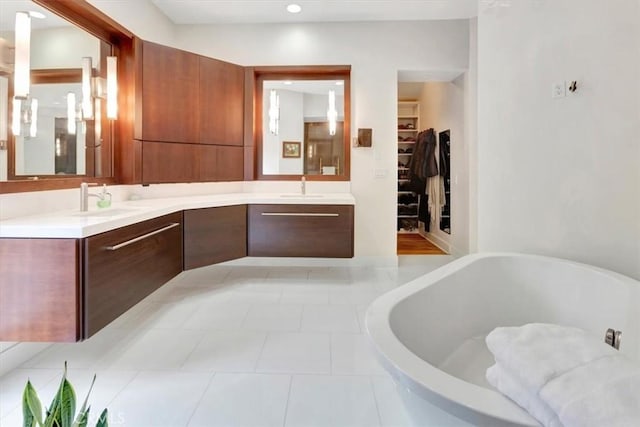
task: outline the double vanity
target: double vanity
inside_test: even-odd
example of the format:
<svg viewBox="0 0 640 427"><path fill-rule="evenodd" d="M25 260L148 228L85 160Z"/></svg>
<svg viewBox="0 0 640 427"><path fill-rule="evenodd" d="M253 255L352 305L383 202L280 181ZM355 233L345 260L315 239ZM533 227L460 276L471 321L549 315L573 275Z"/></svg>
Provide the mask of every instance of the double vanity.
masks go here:
<svg viewBox="0 0 640 427"><path fill-rule="evenodd" d="M69 211L0 221L0 341L72 342L87 339L182 271L244 257L308 257L353 258L354 197L347 193L325 194L291 194L235 193L228 194L119 202L109 208L85 212Z"/></svg>

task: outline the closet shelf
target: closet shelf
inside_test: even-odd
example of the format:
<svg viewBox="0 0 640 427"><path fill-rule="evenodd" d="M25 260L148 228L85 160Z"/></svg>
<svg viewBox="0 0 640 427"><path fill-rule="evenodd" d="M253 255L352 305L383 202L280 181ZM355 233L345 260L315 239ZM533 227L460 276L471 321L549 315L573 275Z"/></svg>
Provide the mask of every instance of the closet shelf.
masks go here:
<svg viewBox="0 0 640 427"><path fill-rule="evenodd" d="M397 206L397 232L407 234L415 234L419 232L419 219L418 212L420 195L407 189L411 181L408 179L409 169L407 164L415 149L417 136L420 128L420 105L418 101L398 101L397 119L398 167L397 171L398 175Z"/></svg>

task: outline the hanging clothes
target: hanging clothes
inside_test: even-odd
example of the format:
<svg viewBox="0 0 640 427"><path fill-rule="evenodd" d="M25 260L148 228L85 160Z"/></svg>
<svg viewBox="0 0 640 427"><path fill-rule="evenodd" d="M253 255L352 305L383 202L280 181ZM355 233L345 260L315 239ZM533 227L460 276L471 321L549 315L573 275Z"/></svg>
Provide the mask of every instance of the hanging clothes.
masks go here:
<svg viewBox="0 0 640 427"><path fill-rule="evenodd" d="M417 137L415 147L408 165L408 175L410 182L411 191L420 194L424 194L425 192L427 178L438 174L438 168L435 156L436 146L436 137L433 127L427 130L420 132Z"/></svg>
<svg viewBox="0 0 640 427"><path fill-rule="evenodd" d="M426 193L427 181L429 177L438 175L438 168L435 156L436 146L436 137L434 129L432 128L418 133L414 150L408 165L409 190L421 195L418 210L418 221L425 223L425 230L429 231L431 220L428 207L429 201L429 197Z"/></svg>
<svg viewBox="0 0 640 427"><path fill-rule="evenodd" d="M437 175L432 177L429 177L427 181L426 192L428 199L427 207L429 212L429 219L435 216L436 212L442 213L446 202L444 186L444 180L442 176Z"/></svg>

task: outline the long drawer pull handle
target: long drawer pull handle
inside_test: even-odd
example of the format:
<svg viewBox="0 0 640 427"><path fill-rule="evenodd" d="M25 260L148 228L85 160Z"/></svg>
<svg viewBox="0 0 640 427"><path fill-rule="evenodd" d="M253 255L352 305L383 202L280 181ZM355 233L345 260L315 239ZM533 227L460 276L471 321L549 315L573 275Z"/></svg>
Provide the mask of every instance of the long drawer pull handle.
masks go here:
<svg viewBox="0 0 640 427"><path fill-rule="evenodd" d="M306 217L337 217L340 215L337 213L285 213L287 212L280 213L264 212L260 214L263 216L283 216Z"/></svg>
<svg viewBox="0 0 640 427"><path fill-rule="evenodd" d="M132 239L113 246L109 246L105 247L106 250L113 251L117 250L137 242L152 236L163 232L176 227L180 226L180 223L172 223L162 228L148 233Z"/></svg>

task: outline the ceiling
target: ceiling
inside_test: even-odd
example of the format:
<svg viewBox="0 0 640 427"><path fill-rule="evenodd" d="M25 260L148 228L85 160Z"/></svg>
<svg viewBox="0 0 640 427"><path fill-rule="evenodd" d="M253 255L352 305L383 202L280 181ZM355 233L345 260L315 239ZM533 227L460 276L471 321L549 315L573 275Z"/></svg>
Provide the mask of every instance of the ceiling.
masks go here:
<svg viewBox="0 0 640 427"><path fill-rule="evenodd" d="M13 31L15 27L15 13L19 11L33 11L42 13L46 17L42 19L31 18L31 27L34 29L38 29L56 27L61 27L70 25L67 21L61 18L49 11L37 5L29 0L0 0L0 31Z"/></svg>
<svg viewBox="0 0 640 427"><path fill-rule="evenodd" d="M477 16L478 8L478 0L289 0L151 0L174 24L204 24L261 23L320 22L400 21L407 20L464 19ZM302 12L295 14L287 13L286 6L291 3L296 3L302 6Z"/></svg>
<svg viewBox="0 0 640 427"><path fill-rule="evenodd" d="M326 22L398 21L409 20L457 19L466 19L478 15L478 0L251 0L149 0L154 4L175 24L221 24L246 23ZM32 28L36 29L66 26L68 22L28 0L0 0L0 31L13 31L16 11L39 11L46 15L46 19L32 19ZM294 14L286 12L286 6L293 2L302 6L302 12ZM127 2L142 1L140 0L119 0L125 7Z"/></svg>

